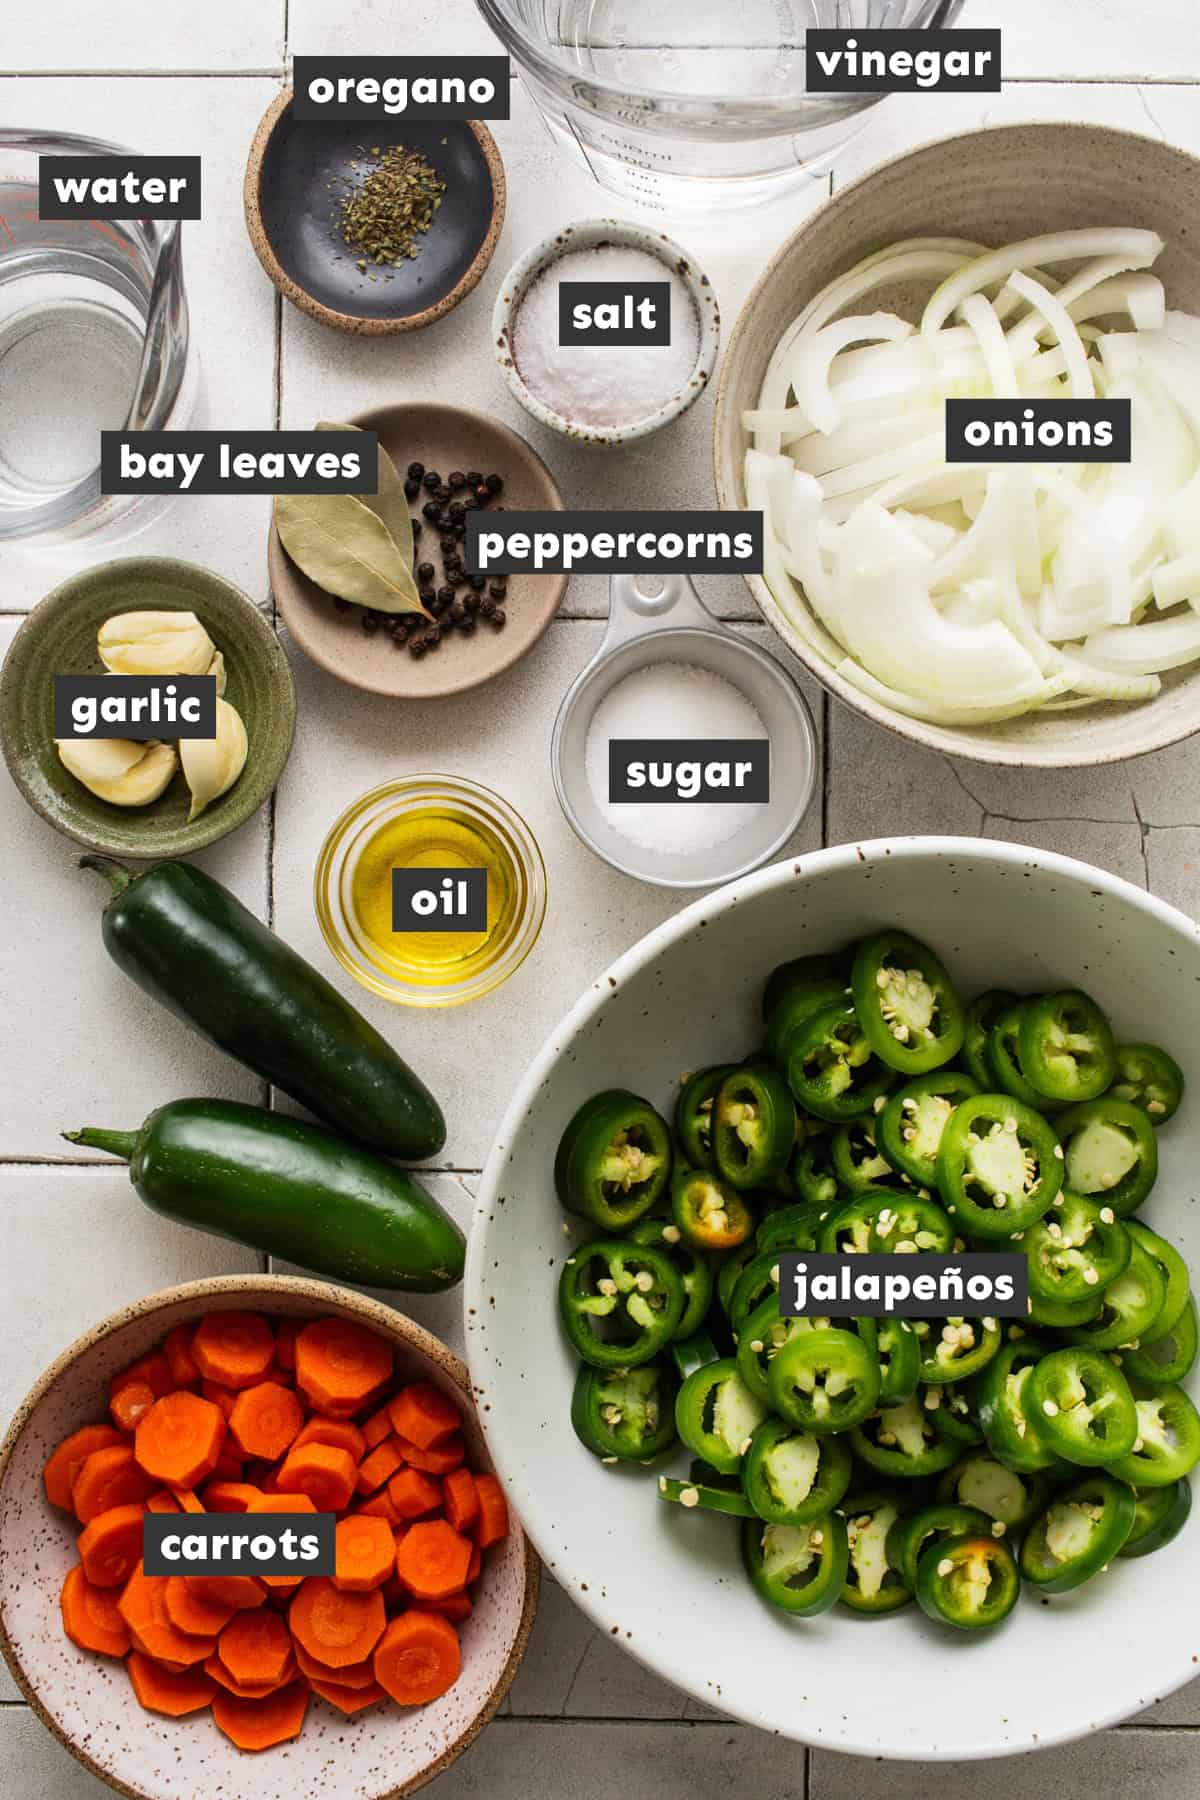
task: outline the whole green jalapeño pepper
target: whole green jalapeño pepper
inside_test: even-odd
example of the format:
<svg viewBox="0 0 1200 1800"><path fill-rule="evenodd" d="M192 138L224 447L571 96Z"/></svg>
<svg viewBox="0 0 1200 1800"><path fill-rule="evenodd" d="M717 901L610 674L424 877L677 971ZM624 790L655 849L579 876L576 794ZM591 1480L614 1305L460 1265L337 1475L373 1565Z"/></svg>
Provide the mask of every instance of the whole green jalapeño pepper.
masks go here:
<svg viewBox="0 0 1200 1800"><path fill-rule="evenodd" d="M937 1538L924 1550L917 1563L916 1597L922 1610L933 1620L961 1629L985 1629L1000 1623L1014 1609L1020 1593L1020 1576L1014 1556L1006 1542L990 1534Z"/></svg>
<svg viewBox="0 0 1200 1800"><path fill-rule="evenodd" d="M1068 1304L1093 1299L1121 1273L1130 1260L1132 1246L1129 1235L1110 1209L1088 1198L1063 1189L1043 1217L1025 1230L1023 1244L1027 1259L1029 1288L1033 1296Z"/></svg>
<svg viewBox="0 0 1200 1800"><path fill-rule="evenodd" d="M676 1428L685 1445L720 1474L735 1474L767 1409L745 1385L733 1358L724 1358L697 1369L684 1380L676 1399Z"/></svg>
<svg viewBox="0 0 1200 1800"><path fill-rule="evenodd" d="M1138 1435L1134 1398L1120 1370L1102 1352L1068 1347L1051 1353L1036 1364L1022 1390L1021 1403L1027 1424L1056 1455L1069 1462L1086 1466L1112 1465L1131 1450Z"/></svg>
<svg viewBox="0 0 1200 1800"><path fill-rule="evenodd" d="M1132 1490L1110 1473L1096 1470L1070 1488L1060 1491L1030 1527L1021 1548L1021 1570L1024 1577L1045 1593L1057 1594L1073 1590L1103 1570L1121 1550L1134 1527L1136 1502Z"/></svg>
<svg viewBox="0 0 1200 1800"><path fill-rule="evenodd" d="M1117 1075L1109 1091L1113 1097L1134 1105L1146 1113L1153 1125L1162 1126L1174 1115L1182 1098L1184 1078L1178 1063L1162 1048L1146 1043L1132 1043L1116 1046Z"/></svg>
<svg viewBox="0 0 1200 1800"><path fill-rule="evenodd" d="M831 1511L842 1500L851 1479L852 1461L849 1449L839 1437L820 1437L796 1429L775 1416L767 1416L756 1429L741 1468L742 1487L756 1514L766 1522L797 1525L807 1523Z"/></svg>
<svg viewBox="0 0 1200 1800"><path fill-rule="evenodd" d="M853 1006L842 1003L818 1011L806 1019L789 1039L786 1069L788 1082L800 1107L835 1124L870 1112L876 1097L884 1093L895 1080L894 1070L877 1056Z"/></svg>
<svg viewBox="0 0 1200 1800"><path fill-rule="evenodd" d="M885 1617L911 1603L913 1594L888 1560L886 1547L892 1529L900 1517L903 1501L898 1492L882 1489L857 1492L847 1497L842 1509L846 1519L849 1556L847 1578L840 1597L843 1604L860 1617Z"/></svg>
<svg viewBox="0 0 1200 1800"><path fill-rule="evenodd" d="M880 1381L878 1363L863 1339L852 1332L834 1328L791 1335L768 1365L767 1382L771 1406L783 1419L802 1430L819 1435L844 1431L867 1417L877 1405Z"/></svg>
<svg viewBox="0 0 1200 1800"><path fill-rule="evenodd" d="M670 1450L677 1440L674 1411L677 1382L667 1359L657 1358L639 1367L605 1371L581 1363L574 1390L571 1415L573 1427L582 1444L600 1458L645 1463Z"/></svg>
<svg viewBox="0 0 1200 1800"><path fill-rule="evenodd" d="M848 1544L845 1520L837 1513L833 1512L802 1525L770 1524L756 1518L747 1520L742 1531L742 1554L748 1576L757 1593L767 1602L798 1617L814 1617L832 1608L843 1591L848 1570Z"/></svg>
<svg viewBox="0 0 1200 1800"><path fill-rule="evenodd" d="M922 1187L932 1187L936 1180L936 1159L944 1130L956 1105L980 1092L978 1084L969 1076L957 1070L947 1069L914 1079L890 1097L876 1125L875 1134L880 1150L894 1168Z"/></svg>
<svg viewBox="0 0 1200 1800"><path fill-rule="evenodd" d="M674 1127L685 1161L694 1168L712 1170L715 1166L712 1142L712 1113L717 1091L725 1077L733 1071L736 1065L725 1064L708 1067L692 1074L684 1081L677 1098L674 1116Z"/></svg>
<svg viewBox="0 0 1200 1800"><path fill-rule="evenodd" d="M898 930L886 930L862 942L856 954L851 977L851 990L861 1026L875 1054L890 1067L910 1077L924 1074L952 1060L962 1046L965 1030L964 1010L943 965L931 949Z"/></svg>
<svg viewBox="0 0 1200 1800"><path fill-rule="evenodd" d="M1040 1115L1008 1095L982 1094L961 1102L943 1131L937 1161L938 1185L945 1205L959 1229L971 1237L991 1240L1011 1237L1036 1221L1055 1200L1063 1181L1062 1151L1054 1132Z"/></svg>
<svg viewBox="0 0 1200 1800"><path fill-rule="evenodd" d="M1109 1087L1116 1073L1116 1052L1111 1028L1103 1012L1088 995L1079 990L1065 990L1029 1000L1021 1011L1018 1030L1021 1069L1026 1080L1049 1101L1070 1105L1096 1099Z"/></svg>
<svg viewBox="0 0 1200 1800"><path fill-rule="evenodd" d="M624 1090L614 1089L595 1095L577 1111L562 1134L555 1160L555 1184L561 1206L609 1231L621 1231L653 1207L663 1193L671 1171L672 1151L667 1124L648 1102Z"/></svg>
<svg viewBox="0 0 1200 1800"><path fill-rule="evenodd" d="M786 1169L796 1140L796 1115L791 1093L783 1077L771 1066L762 1063L738 1068L725 1077L716 1092L712 1114L712 1145L717 1171L734 1189L747 1190L766 1185Z"/></svg>
<svg viewBox="0 0 1200 1800"><path fill-rule="evenodd" d="M669 1258L660 1251L621 1240L597 1240L580 1247L565 1263L559 1285L560 1315L568 1337L579 1356L591 1366L605 1370L637 1366L649 1362L676 1334L686 1306L682 1277Z"/></svg>
<svg viewBox="0 0 1200 1800"><path fill-rule="evenodd" d="M1055 1121L1064 1150L1067 1186L1076 1192L1094 1197L1120 1217L1128 1216L1140 1206L1149 1193L1157 1176L1158 1158L1155 1133L1144 1112L1137 1107L1108 1096L1070 1108Z"/></svg>
<svg viewBox="0 0 1200 1800"><path fill-rule="evenodd" d="M1185 1477L1167 1486L1137 1491L1135 1497L1135 1519L1133 1529L1118 1554L1123 1558L1137 1558L1163 1548L1179 1534L1190 1515L1192 1498L1190 1484Z"/></svg>

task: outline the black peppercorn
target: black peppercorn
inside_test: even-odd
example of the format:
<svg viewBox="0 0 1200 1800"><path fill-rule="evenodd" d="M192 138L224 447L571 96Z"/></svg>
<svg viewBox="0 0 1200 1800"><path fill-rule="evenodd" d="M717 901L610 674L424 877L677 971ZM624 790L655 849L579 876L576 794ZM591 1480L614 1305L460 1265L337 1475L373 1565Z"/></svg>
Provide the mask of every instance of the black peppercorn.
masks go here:
<svg viewBox="0 0 1200 1800"><path fill-rule="evenodd" d="M495 581L490 584L488 590L489 596L495 600L501 601L505 599L507 595L507 586L505 582L501 581Z"/></svg>
<svg viewBox="0 0 1200 1800"><path fill-rule="evenodd" d="M469 591L462 596L463 604L468 613L474 614L479 611L481 604L480 596L475 591Z"/></svg>
<svg viewBox="0 0 1200 1800"><path fill-rule="evenodd" d="M456 542L460 542L465 541L466 531L466 526L462 522L454 525L452 535Z"/></svg>
<svg viewBox="0 0 1200 1800"><path fill-rule="evenodd" d="M482 600L480 607L480 612L483 617L492 618L497 610L497 605L495 600L489 597Z"/></svg>
<svg viewBox="0 0 1200 1800"><path fill-rule="evenodd" d="M408 647L411 655L418 659L424 655L427 647L424 632L412 636L408 641Z"/></svg>
<svg viewBox="0 0 1200 1800"><path fill-rule="evenodd" d="M425 474L425 467L420 461L413 461L408 466L406 472L407 476L419 483Z"/></svg>
<svg viewBox="0 0 1200 1800"><path fill-rule="evenodd" d="M455 524L461 523L464 517L464 509L461 503L457 501L451 501L447 508L448 515Z"/></svg>
<svg viewBox="0 0 1200 1800"><path fill-rule="evenodd" d="M444 506L451 501L452 497L450 488L444 484L440 484L434 492L434 497Z"/></svg>
<svg viewBox="0 0 1200 1800"><path fill-rule="evenodd" d="M462 471L454 470L448 477L448 484L453 491L457 492L466 486L466 476Z"/></svg>
<svg viewBox="0 0 1200 1800"><path fill-rule="evenodd" d="M418 597L423 607L428 608L431 601L435 596L435 591L431 586L423 585L418 591Z"/></svg>
<svg viewBox="0 0 1200 1800"><path fill-rule="evenodd" d="M493 627L498 630L503 628L506 624L507 620L506 612L499 607L491 617L491 623Z"/></svg>
<svg viewBox="0 0 1200 1800"><path fill-rule="evenodd" d="M441 486L441 475L435 470L426 470L422 478L423 485L428 492L433 493Z"/></svg>
<svg viewBox="0 0 1200 1800"><path fill-rule="evenodd" d="M420 481L410 477L404 481L404 491L407 499L411 500L417 497L421 490Z"/></svg>
<svg viewBox="0 0 1200 1800"><path fill-rule="evenodd" d="M465 578L461 565L452 561L447 561L443 571L446 582L455 588L463 585Z"/></svg>
<svg viewBox="0 0 1200 1800"><path fill-rule="evenodd" d="M486 505L492 497L491 492L485 484L481 483L474 490L477 502L482 506Z"/></svg>
<svg viewBox="0 0 1200 1800"><path fill-rule="evenodd" d="M427 562L423 562L417 566L416 575L419 583L426 585L434 579L435 572L433 564Z"/></svg>
<svg viewBox="0 0 1200 1800"><path fill-rule="evenodd" d="M483 476L478 470L468 470L465 475L465 479L467 486L473 489L478 487L483 482Z"/></svg>
<svg viewBox="0 0 1200 1800"><path fill-rule="evenodd" d="M487 476L484 484L492 494L497 494L502 490L504 485L503 480L498 474L492 473Z"/></svg>
<svg viewBox="0 0 1200 1800"><path fill-rule="evenodd" d="M453 554L457 548L456 541L451 531L442 534L439 540L441 549L444 557Z"/></svg>
<svg viewBox="0 0 1200 1800"><path fill-rule="evenodd" d="M437 503L431 500L425 502L422 507L422 511L423 517L433 523L437 521L440 515L441 510Z"/></svg>
<svg viewBox="0 0 1200 1800"><path fill-rule="evenodd" d="M456 600L449 609L448 617L453 624L460 625L467 616L466 610L461 600Z"/></svg>
<svg viewBox="0 0 1200 1800"><path fill-rule="evenodd" d="M467 493L459 503L463 510L464 514L473 510L478 510L479 504L473 493Z"/></svg>
<svg viewBox="0 0 1200 1800"><path fill-rule="evenodd" d="M446 585L438 589L437 596L438 600L449 606L455 600L455 595L452 587Z"/></svg>
<svg viewBox="0 0 1200 1800"><path fill-rule="evenodd" d="M481 573L475 572L468 575L467 579L470 586L477 592L482 592L485 585L485 576Z"/></svg>
<svg viewBox="0 0 1200 1800"><path fill-rule="evenodd" d="M438 624L432 624L425 631L425 639L427 648L435 648L442 642L442 631Z"/></svg>
<svg viewBox="0 0 1200 1800"><path fill-rule="evenodd" d="M436 595L432 599L428 609L433 618L440 619L447 610L447 603Z"/></svg>
<svg viewBox="0 0 1200 1800"><path fill-rule="evenodd" d="M475 631L477 622L474 616L466 612L462 621L458 624L457 629L464 635L472 635Z"/></svg>

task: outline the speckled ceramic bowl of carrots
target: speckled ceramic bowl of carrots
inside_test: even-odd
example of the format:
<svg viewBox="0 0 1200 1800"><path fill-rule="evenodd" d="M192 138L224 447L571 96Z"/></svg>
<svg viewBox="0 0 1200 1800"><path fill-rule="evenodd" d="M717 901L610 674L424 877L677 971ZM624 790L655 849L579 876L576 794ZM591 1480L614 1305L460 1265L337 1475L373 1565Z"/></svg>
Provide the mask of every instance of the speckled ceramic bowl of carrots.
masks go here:
<svg viewBox="0 0 1200 1800"><path fill-rule="evenodd" d="M495 1484L463 1364L442 1343L398 1312L352 1291L305 1279L259 1276L204 1280L147 1297L105 1320L59 1356L20 1406L0 1450L0 1646L17 1685L45 1725L93 1774L133 1800L194 1800L196 1793L253 1791L257 1800L319 1800L322 1795L384 1800L411 1793L461 1755L503 1700L522 1658L538 1600L538 1562ZM337 1581L276 1578L261 1599L249 1577L152 1583L139 1570L140 1512L336 1511L343 1520ZM426 1658L445 1637L454 1678L437 1697L418 1703L404 1657L387 1657L408 1635ZM324 1641L329 1608L362 1633Z"/></svg>

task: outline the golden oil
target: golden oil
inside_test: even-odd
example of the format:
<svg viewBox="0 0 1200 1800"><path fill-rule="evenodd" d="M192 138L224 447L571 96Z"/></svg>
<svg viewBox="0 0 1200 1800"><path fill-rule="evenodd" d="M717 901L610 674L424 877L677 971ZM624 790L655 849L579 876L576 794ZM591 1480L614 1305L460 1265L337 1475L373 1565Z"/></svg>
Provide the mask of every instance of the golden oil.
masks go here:
<svg viewBox="0 0 1200 1800"><path fill-rule="evenodd" d="M437 987L485 974L510 943L520 881L510 848L485 820L470 815L453 804L433 802L383 818L360 845L349 883L349 905L355 937L363 954L384 975L411 985ZM397 869L486 869L487 878L487 929L481 933L462 930L396 932L392 928L392 870Z"/></svg>

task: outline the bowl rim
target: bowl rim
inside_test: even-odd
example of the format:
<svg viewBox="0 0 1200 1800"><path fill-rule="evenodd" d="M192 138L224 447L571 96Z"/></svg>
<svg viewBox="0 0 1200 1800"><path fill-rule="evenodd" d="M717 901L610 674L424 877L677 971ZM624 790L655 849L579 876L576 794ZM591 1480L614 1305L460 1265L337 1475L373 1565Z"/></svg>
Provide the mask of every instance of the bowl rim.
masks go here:
<svg viewBox="0 0 1200 1800"><path fill-rule="evenodd" d="M1152 917L1200 950L1200 925L1171 904L1121 877L1080 860L1027 845L956 835L923 835L858 840L791 857L744 876L700 898L655 927L596 976L550 1032L526 1068L501 1121L480 1180L469 1236L464 1281L467 1357L476 1396L483 1397L498 1385L486 1333L471 1329L472 1318L486 1315L484 1229L496 1206L507 1158L526 1113L552 1078L562 1054L626 982L717 915L732 912L764 892L787 886L798 878L870 865L879 868L904 860L940 862L953 857L971 858L1018 869L1031 861L1066 881L1104 891ZM1051 1723L1004 1744L956 1745L950 1754L931 1746L864 1741L835 1727L817 1742L796 1734L794 1740L820 1749L898 1761L974 1761L1042 1749L1075 1740L1127 1719L1128 1711L1115 1708L1063 1730ZM602 1583L582 1583L548 1542L544 1551L558 1583L593 1622L607 1632L613 1621L603 1612ZM524 1499L527 1485L524 1464L508 1450L495 1415L480 1409L480 1424L497 1468L516 1505ZM707 1703L711 1697L687 1687L669 1655L636 1636L621 1646L658 1676ZM755 1711L740 1709L731 1716L780 1736L778 1721ZM1194 1677L1191 1661L1154 1694L1160 1699ZM537 1545L539 1506L529 1505L525 1529Z"/></svg>
<svg viewBox="0 0 1200 1800"><path fill-rule="evenodd" d="M270 103L257 128L248 153L243 185L243 207L248 236L264 270L280 294L318 322L349 334L369 336L396 335L424 328L452 310L475 288L492 259L505 218L507 187L503 162L496 140L482 120L460 120L475 137L487 165L492 187L492 205L487 232L467 269L441 298L418 311L398 316L364 316L342 312L319 301L285 270L276 253L262 215L260 195L265 154L277 124L291 106L294 89L288 82Z"/></svg>
<svg viewBox="0 0 1200 1800"><path fill-rule="evenodd" d="M548 429L571 441L592 448L618 448L651 435L684 414L710 385L719 352L721 331L720 312L713 283L693 255L669 235L647 224L602 215L572 221L536 242L512 264L499 287L492 315L493 356L507 387L528 414ZM608 242L647 253L675 272L686 286L696 313L699 336L696 360L680 391L654 413L632 423L593 426L574 421L550 407L528 387L517 368L512 342L512 324L532 282L568 254L599 247Z"/></svg>
<svg viewBox="0 0 1200 1800"><path fill-rule="evenodd" d="M202 1302L220 1295L259 1296L259 1305L268 1306L272 1296L284 1294L322 1306L341 1307L436 1364L456 1384L482 1424L466 1363L437 1337L403 1313L345 1286L310 1278L263 1274L204 1278L158 1290L114 1311L79 1335L44 1371L18 1406L0 1444L0 1494L18 1442L37 1407L62 1376L96 1345L125 1325L182 1302ZM374 1800L403 1800L445 1770L465 1751L495 1714L507 1694L526 1651L539 1601L541 1564L532 1543L515 1514L513 1519L524 1547L524 1589L521 1614L507 1661L476 1715L430 1765L408 1781L377 1795ZM129 1786L98 1765L83 1747L75 1743L50 1713L22 1668L0 1607L0 1652L24 1699L48 1731L94 1776L129 1800L156 1800L148 1791Z"/></svg>
<svg viewBox="0 0 1200 1800"><path fill-rule="evenodd" d="M895 735L926 748L996 766L1051 768L1099 767L1147 755L1189 738L1197 728L1183 717L1179 723L1159 724L1151 741L1138 749L1061 750L988 744L972 736L970 727L941 726L896 712L843 678L826 659L818 654L791 623L760 574L744 573L743 578L764 618L811 673L843 704ZM815 222L832 209L854 208L855 198L864 185L926 153L981 138L995 144L1004 137L1035 132L1106 137L1167 152L1192 165L1194 180L1200 185L1200 158L1175 142L1098 121L1057 119L1032 119L927 137L896 154L885 156L820 202L776 251L758 277L742 305L729 336L716 389L711 443L713 474L718 503L723 510L744 511L744 504L723 477L723 438L733 405L730 374L734 351L751 327L751 318L768 284Z"/></svg>
<svg viewBox="0 0 1200 1800"><path fill-rule="evenodd" d="M192 855L236 831L249 822L275 791L290 756L295 736L297 705L295 683L288 657L264 609L234 583L201 564L166 555L134 555L109 559L76 569L41 598L22 619L0 667L0 751L16 788L34 813L62 835L88 849L138 862ZM236 611L240 605L254 620L247 628L258 635L262 657L270 663L271 678L278 692L282 730L279 753L252 765L253 745L243 775L229 792L234 797L241 790L240 810L227 818L215 810L209 818L180 826L178 835L187 839L165 852L160 845L134 849L103 831L71 823L46 809L24 775L7 722L12 694L23 679L23 646L35 642L39 622L67 606L100 579L135 566L171 577L183 572L190 578L198 578L208 591L220 590Z"/></svg>

